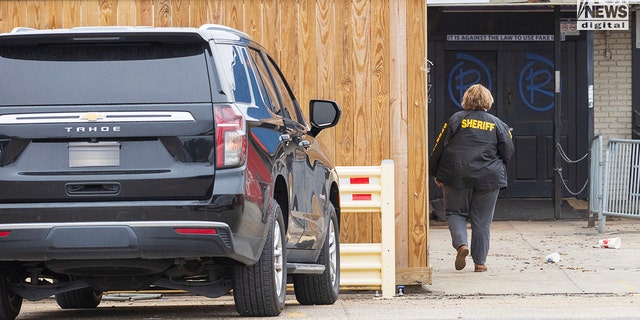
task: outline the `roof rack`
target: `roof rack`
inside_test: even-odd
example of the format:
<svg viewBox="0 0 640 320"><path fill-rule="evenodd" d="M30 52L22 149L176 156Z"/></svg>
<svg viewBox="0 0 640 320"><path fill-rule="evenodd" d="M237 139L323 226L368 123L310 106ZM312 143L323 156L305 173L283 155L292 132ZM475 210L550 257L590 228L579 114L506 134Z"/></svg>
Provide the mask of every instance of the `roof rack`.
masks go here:
<svg viewBox="0 0 640 320"><path fill-rule="evenodd" d="M99 31L101 30L120 31L138 30L143 29L153 29L153 27L147 26L82 26L78 27L73 27L72 30L83 31Z"/></svg>
<svg viewBox="0 0 640 320"><path fill-rule="evenodd" d="M217 24L204 24L199 27L200 30L214 30L225 31L233 33L241 37L249 39L252 39L252 37L246 33L242 31L226 26Z"/></svg>
<svg viewBox="0 0 640 320"><path fill-rule="evenodd" d="M11 33L29 32L30 31L37 31L38 29L27 27L16 27L12 29Z"/></svg>

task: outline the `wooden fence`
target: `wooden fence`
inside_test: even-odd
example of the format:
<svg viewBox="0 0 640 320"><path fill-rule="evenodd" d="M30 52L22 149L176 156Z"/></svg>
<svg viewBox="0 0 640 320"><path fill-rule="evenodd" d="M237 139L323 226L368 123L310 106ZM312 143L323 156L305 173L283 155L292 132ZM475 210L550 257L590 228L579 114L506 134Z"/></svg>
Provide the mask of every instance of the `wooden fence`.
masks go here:
<svg viewBox="0 0 640 320"><path fill-rule="evenodd" d="M270 50L281 66L300 102L304 106L310 98L335 99L344 110L340 125L319 135L337 166L375 166L385 159L391 159L395 162L396 208L396 259L398 284L431 283L431 273L428 258L428 213L426 204L428 197L427 163L426 46L426 0L182 0L0 0L0 32L8 32L16 26L39 28L68 28L78 26L132 25L194 27L207 23L224 24L244 31ZM376 242L381 220L366 214L342 220L342 242Z"/></svg>

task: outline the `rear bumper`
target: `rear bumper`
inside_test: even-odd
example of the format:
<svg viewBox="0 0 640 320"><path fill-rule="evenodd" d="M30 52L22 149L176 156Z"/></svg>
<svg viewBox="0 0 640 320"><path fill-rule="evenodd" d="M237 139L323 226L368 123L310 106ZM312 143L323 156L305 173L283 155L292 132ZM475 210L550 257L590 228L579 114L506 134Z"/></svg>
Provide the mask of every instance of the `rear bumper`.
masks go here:
<svg viewBox="0 0 640 320"><path fill-rule="evenodd" d="M228 225L218 222L192 221L145 221L140 222L42 223L16 224L0 224L0 261L38 261L92 259L154 259L216 257L228 257L246 262L247 258L237 254L234 245L233 235ZM205 229L208 231L192 234L178 229Z"/></svg>

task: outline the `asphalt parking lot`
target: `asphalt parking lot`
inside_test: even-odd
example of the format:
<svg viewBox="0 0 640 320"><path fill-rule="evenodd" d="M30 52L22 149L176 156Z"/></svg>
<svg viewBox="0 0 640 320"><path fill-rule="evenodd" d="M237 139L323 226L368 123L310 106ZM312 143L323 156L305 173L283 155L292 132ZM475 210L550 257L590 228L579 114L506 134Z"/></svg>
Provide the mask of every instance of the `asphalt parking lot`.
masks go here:
<svg viewBox="0 0 640 320"><path fill-rule="evenodd" d="M595 294L503 295L475 295L471 296L416 293L390 299L375 298L373 293L346 293L335 304L328 306L300 306L290 297L284 311L277 319L442 319L637 319L640 311L640 295ZM18 319L49 319L53 320L72 319L103 320L120 319L124 320L137 319L153 320L166 319L187 319L191 320L212 319L253 319L240 317L235 310L232 297L227 296L216 299L210 299L192 296L173 296L169 295L158 299L134 301L105 301L97 309L87 310L61 310L52 298L36 302L26 302Z"/></svg>

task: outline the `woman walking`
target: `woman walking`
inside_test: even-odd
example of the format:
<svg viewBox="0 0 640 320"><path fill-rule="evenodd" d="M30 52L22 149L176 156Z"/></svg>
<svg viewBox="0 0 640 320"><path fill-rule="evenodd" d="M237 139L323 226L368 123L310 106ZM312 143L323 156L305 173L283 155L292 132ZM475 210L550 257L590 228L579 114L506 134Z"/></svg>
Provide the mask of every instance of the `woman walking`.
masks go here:
<svg viewBox="0 0 640 320"><path fill-rule="evenodd" d="M506 165L514 152L514 148L509 127L497 117L488 113L494 101L490 91L479 83L468 88L463 95L462 105L464 109L452 115L444 125L436 141L430 157L429 172L435 179L436 184L443 189L444 211L447 218L453 246L457 251L455 262L456 271L466 267L466 257L471 253L475 265L474 272L487 272L486 260L490 242L490 229L498 196L500 189L507 187L507 174ZM471 224L471 244L470 249L467 237L467 219Z"/></svg>

